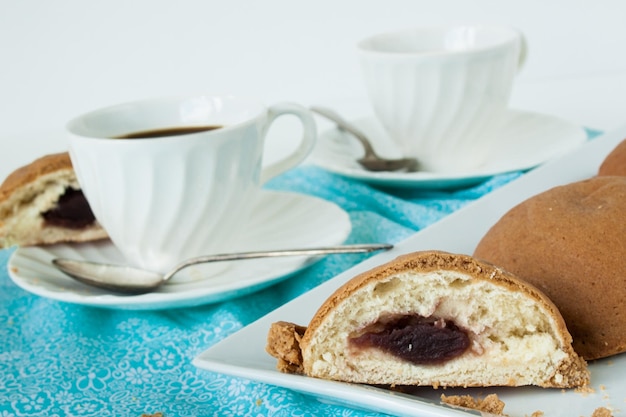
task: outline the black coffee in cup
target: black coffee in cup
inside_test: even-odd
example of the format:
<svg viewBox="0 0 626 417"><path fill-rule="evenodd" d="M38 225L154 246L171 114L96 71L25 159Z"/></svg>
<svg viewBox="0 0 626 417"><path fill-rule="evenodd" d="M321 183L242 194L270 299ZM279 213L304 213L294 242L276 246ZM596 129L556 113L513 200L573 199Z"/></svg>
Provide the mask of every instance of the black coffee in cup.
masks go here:
<svg viewBox="0 0 626 417"><path fill-rule="evenodd" d="M214 125L208 125L206 126L184 126L163 128L134 132L129 133L113 137L115 139L138 139L153 138L173 136L177 136L196 133L218 129L224 126Z"/></svg>

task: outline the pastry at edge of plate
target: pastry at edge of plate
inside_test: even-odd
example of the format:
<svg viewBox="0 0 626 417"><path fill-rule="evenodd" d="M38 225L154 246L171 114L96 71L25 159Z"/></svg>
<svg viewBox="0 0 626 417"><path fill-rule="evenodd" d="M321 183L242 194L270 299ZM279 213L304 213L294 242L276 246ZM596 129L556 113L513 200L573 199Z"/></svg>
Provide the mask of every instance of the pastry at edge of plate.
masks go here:
<svg viewBox="0 0 626 417"><path fill-rule="evenodd" d="M278 359L278 369L284 372L297 373L319 378L356 383L448 387L518 386L533 385L544 387L569 388L587 386L590 378L586 362L572 349L572 339L557 308L541 291L498 267L469 256L438 251L423 251L403 255L388 263L356 276L334 292L321 306L306 328L287 322L275 322L268 333L267 352Z"/></svg>
<svg viewBox="0 0 626 417"><path fill-rule="evenodd" d="M83 242L107 238L107 234L96 220L80 188L68 152L44 156L12 172L0 186L0 248L6 248L14 245L27 246L51 244L65 242Z"/></svg>
<svg viewBox="0 0 626 417"><path fill-rule="evenodd" d="M624 139L607 155L601 164L598 170L598 175L602 176L613 175L622 176L626 176L626 139Z"/></svg>

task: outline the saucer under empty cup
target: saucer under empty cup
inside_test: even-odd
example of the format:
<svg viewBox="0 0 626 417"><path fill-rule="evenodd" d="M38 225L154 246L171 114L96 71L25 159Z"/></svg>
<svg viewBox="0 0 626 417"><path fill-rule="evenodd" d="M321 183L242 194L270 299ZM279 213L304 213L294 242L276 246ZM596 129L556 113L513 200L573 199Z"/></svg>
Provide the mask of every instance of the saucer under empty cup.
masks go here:
<svg viewBox="0 0 626 417"><path fill-rule="evenodd" d="M472 25L426 27L375 35L361 41L358 45L359 57L369 98L375 114L389 136L401 150L404 157L416 157L425 171L438 172L462 171L481 165L489 153L489 148L498 138L494 135L506 112L515 75L524 63L526 54L526 43L521 32L509 27Z"/></svg>

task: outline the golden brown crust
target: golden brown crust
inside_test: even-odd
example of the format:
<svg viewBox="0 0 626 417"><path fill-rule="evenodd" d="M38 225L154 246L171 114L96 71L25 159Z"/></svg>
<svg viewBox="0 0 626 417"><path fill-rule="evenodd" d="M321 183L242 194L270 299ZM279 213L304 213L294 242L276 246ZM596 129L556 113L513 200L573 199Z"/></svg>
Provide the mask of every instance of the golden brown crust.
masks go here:
<svg viewBox="0 0 626 417"><path fill-rule="evenodd" d="M626 242L626 177L614 176L601 176L551 189L528 199L506 213L484 236L475 250L474 255L505 268L521 278L537 286L552 299L559 309L573 338L574 349L587 360L601 358L626 351L626 307L623 301L626 296Z"/></svg>
<svg viewBox="0 0 626 417"><path fill-rule="evenodd" d="M428 272L443 269L467 273L477 280L485 280L504 287L512 291L520 291L528 295L541 304L555 317L559 332L567 342L571 343L571 337L564 322L557 308L552 301L534 286L491 264L466 255L453 254L440 251L422 251L403 255L390 262L363 273L355 277L336 290L322 305L314 316L309 325L309 329L301 341L303 349L310 341L311 336L329 313L336 306L360 288L367 285L373 281L379 281L389 276L400 272L411 271Z"/></svg>
<svg viewBox="0 0 626 417"><path fill-rule="evenodd" d="M490 394L483 398L475 398L470 395L455 395L447 396L443 393L440 398L441 402L452 406L472 409L496 415L503 415L505 404L504 402L500 400L497 394Z"/></svg>
<svg viewBox="0 0 626 417"><path fill-rule="evenodd" d="M34 181L41 176L62 170L73 170L69 154L70 153L64 152L55 154L47 155L37 159L29 164L19 168L11 173L0 186L0 203L4 202L16 190L21 187Z"/></svg>
<svg viewBox="0 0 626 417"><path fill-rule="evenodd" d="M598 171L598 175L602 176L611 175L626 176L626 138L612 150L607 156L602 163Z"/></svg>
<svg viewBox="0 0 626 417"><path fill-rule="evenodd" d="M301 339L307 328L293 323L282 321L271 324L267 339L266 350L269 354L278 359L277 365L277 369L282 372L299 374L303 374L303 363L300 345Z"/></svg>

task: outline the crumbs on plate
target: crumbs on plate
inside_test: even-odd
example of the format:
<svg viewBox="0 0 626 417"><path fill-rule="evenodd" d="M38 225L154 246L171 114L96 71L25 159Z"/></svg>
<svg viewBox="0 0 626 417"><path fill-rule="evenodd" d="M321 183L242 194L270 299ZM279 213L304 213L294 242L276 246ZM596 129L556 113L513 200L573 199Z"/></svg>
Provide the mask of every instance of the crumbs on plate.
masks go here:
<svg viewBox="0 0 626 417"><path fill-rule="evenodd" d="M483 398L475 398L470 395L455 395L447 396L444 394L441 395L441 402L451 406L471 409L494 415L507 416L503 413L505 404L496 394L490 394ZM610 409L603 407L597 407L594 411L590 417L614 417ZM544 417L544 412L539 410L532 413L529 417Z"/></svg>
<svg viewBox="0 0 626 417"><path fill-rule="evenodd" d="M604 407L600 407L595 409L591 417L613 417L613 416L612 412L608 409Z"/></svg>
<svg viewBox="0 0 626 417"><path fill-rule="evenodd" d="M470 395L455 395L447 396L443 393L440 398L443 403L453 406L467 408L497 415L503 415L505 403L498 398L497 394L490 394L483 398L475 398Z"/></svg>

